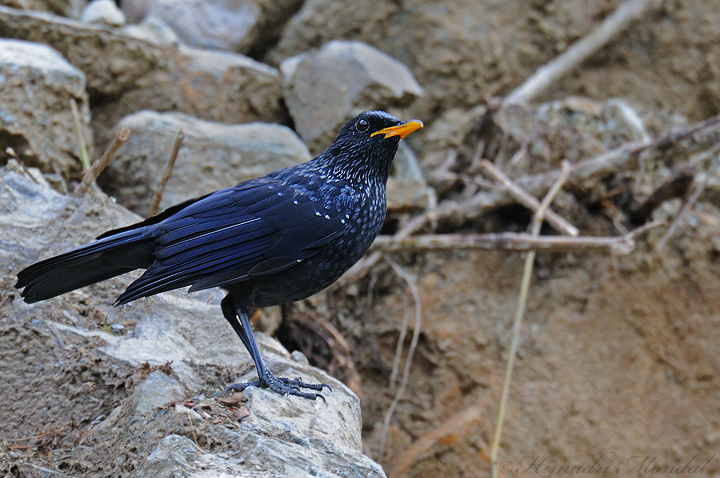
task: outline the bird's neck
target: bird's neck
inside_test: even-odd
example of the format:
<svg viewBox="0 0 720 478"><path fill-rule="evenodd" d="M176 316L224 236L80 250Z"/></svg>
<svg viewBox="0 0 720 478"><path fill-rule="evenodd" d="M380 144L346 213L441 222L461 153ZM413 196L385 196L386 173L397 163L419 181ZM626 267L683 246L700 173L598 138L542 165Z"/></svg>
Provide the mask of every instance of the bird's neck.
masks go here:
<svg viewBox="0 0 720 478"><path fill-rule="evenodd" d="M387 182L391 168L394 154L385 156L373 157L374 161L365 160L361 155L346 155L340 156L331 154L327 151L315 158L314 162L322 169L335 178L345 180L354 183L369 185L380 185L385 186Z"/></svg>

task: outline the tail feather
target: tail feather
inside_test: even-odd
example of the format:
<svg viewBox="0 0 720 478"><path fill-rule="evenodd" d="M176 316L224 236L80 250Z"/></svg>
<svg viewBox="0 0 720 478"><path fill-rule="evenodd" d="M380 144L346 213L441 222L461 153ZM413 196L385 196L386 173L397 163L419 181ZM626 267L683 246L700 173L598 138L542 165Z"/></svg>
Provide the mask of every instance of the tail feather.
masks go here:
<svg viewBox="0 0 720 478"><path fill-rule="evenodd" d="M96 242L34 264L19 273L16 288L24 288L21 295L28 304L48 299L140 268L148 268L153 262L154 239L145 235L143 230L132 230L102 239Z"/></svg>

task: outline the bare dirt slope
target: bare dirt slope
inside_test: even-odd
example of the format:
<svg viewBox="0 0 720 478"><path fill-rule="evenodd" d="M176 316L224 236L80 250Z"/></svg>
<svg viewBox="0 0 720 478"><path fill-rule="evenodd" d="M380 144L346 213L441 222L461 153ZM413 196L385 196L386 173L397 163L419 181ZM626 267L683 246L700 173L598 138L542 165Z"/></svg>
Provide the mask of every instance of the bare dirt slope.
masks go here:
<svg viewBox="0 0 720 478"><path fill-rule="evenodd" d="M657 463L677 466L696 456L705 463L720 443L718 404L720 397L720 350L720 255L717 224L710 221L682 231L677 245L661 257L642 250L620 259L594 254L542 254L538 257L509 406L500 459L523 469L532 462L524 456L553 457L555 465L589 465L606 453L612 453L603 462L629 468L627 460L634 456L658 456ZM329 298L331 306L355 319L337 324L355 339L356 363L362 378L367 446L371 457L381 462L390 476L488 476L488 450L492 439L523 262L517 253L462 252L408 257L408 269L416 274L424 310L422 332L405 398L400 402L391 425L384 459L379 456L382 422L395 393L388 385L396 343L404 314L415 310L398 290L403 284L388 270L382 272L373 307L368 309L365 295L347 306L347 296L337 293ZM712 461L706 470L711 475L720 469L719 461ZM651 244L660 235L651 235Z"/></svg>

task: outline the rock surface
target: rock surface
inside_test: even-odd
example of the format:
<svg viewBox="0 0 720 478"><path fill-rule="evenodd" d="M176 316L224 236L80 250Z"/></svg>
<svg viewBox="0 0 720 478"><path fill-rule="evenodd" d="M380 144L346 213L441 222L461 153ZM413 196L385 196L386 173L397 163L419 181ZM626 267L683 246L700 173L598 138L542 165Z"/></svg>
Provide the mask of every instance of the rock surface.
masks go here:
<svg viewBox="0 0 720 478"><path fill-rule="evenodd" d="M18 9L33 10L43 12L47 12L72 18L79 18L85 4L85 0L0 0L0 5Z"/></svg>
<svg viewBox="0 0 720 478"><path fill-rule="evenodd" d="M406 142L402 141L395 159L391 175L388 180L387 189L387 209L391 213L433 209L436 205L437 201L434 189L428 186L421 169L413 152Z"/></svg>
<svg viewBox="0 0 720 478"><path fill-rule="evenodd" d="M124 0L122 7L133 21L138 22L152 15L163 20L173 28L186 44L194 47L243 53L265 50L279 36L281 26L303 5L301 0L136 0Z"/></svg>
<svg viewBox="0 0 720 478"><path fill-rule="evenodd" d="M253 1L200 0L155 0L148 2L147 10L149 14L161 19L170 25L183 41L189 46L206 49L245 52L249 51L256 36L255 28L259 20L262 10L259 4Z"/></svg>
<svg viewBox="0 0 720 478"><path fill-rule="evenodd" d="M92 136L88 125L89 121L88 98L85 92L86 80L82 72L70 64L54 50L44 45L22 41L0 39L0 147L0 162L7 162L6 148L11 146L26 163L39 167L45 172L54 172L67 176L80 170L80 149L69 102L76 101L80 113L80 128L85 139L91 143Z"/></svg>
<svg viewBox="0 0 720 478"><path fill-rule="evenodd" d="M331 41L320 50L287 59L281 64L286 102L298 133L314 152L319 152L333 140L343 123L349 118L365 110L382 109L399 105L406 105L420 95L423 90L406 67L385 53L359 42Z"/></svg>
<svg viewBox="0 0 720 478"><path fill-rule="evenodd" d="M118 198L120 202L141 215L146 215L156 183L159 179L167 161L178 131L183 129L185 137L172 174L168 182L160 205L162 209L191 198L200 196L268 173L274 170L302 163L310 159L308 150L299 138L288 128L280 125L259 123L239 125L228 125L204 121L179 113L162 113L143 111L125 118L117 125L116 130L129 129L132 133L129 140L118 153L100 180L103 189Z"/></svg>
<svg viewBox="0 0 720 478"><path fill-rule="evenodd" d="M113 27L119 27L125 25L126 21L125 14L117 6L113 0L92 0L84 9L80 18L80 22L92 24L102 24Z"/></svg>
<svg viewBox="0 0 720 478"><path fill-rule="evenodd" d="M182 41L167 23L157 17L151 16L143 20L140 24L126 25L122 30L122 32L131 36L153 43L160 45L175 46L181 45Z"/></svg>
<svg viewBox="0 0 720 478"><path fill-rule="evenodd" d="M251 361L221 314L215 292L188 296L180 290L136 302L132 306L113 309L108 302L130 278L123 277L37 304L27 305L17 295L2 309L18 324L32 321L39 328L58 336L101 339L99 350L121 363L150 370L129 395L105 419L99 418L86 428L88 437L101 443L113 442L116 451L127 446L139 476L187 476L217 476L238 472L264 472L283 477L320 476L385 477L380 467L362 454L360 402L355 395L340 382L301 360L297 361L275 340L258 333L259 345L271 370L282 376L301 377L306 381L328 383L334 391L324 393L327 402L281 396L264 389L248 388L238 405L248 411L236 419L217 398L198 396L169 408L166 401L179 402L188 397L184 389L200 391L205 379L199 368L226 367L239 363L248 373L230 380L247 381L256 378ZM109 200L101 192L91 193L85 200L62 196L50 189L36 170L30 170L35 182L14 163L0 171L0 237L4 238L0 266L15 272L35 260L85 242L110 226L118 226L138 218ZM205 453L182 436L189 420L194 425L192 436L204 443L213 442L213 453ZM94 321L105 313L105 322L125 323L129 331L121 335L111 334ZM78 311L87 307L104 311L86 316Z"/></svg>

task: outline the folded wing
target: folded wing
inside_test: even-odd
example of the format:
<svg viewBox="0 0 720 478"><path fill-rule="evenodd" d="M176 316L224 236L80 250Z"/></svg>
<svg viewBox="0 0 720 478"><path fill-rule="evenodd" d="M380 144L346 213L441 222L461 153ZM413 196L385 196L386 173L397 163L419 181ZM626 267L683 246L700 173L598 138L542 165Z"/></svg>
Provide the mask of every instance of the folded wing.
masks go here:
<svg viewBox="0 0 720 478"><path fill-rule="evenodd" d="M289 268L316 254L345 233L345 220L336 209L323 206L328 202L317 201L296 186L285 186L281 179L266 177L244 183L209 195L192 202L161 220L147 225L155 238L154 261L142 276L131 284L116 302L122 304L144 297L190 285L192 291L238 282Z"/></svg>

